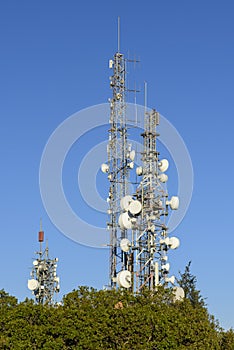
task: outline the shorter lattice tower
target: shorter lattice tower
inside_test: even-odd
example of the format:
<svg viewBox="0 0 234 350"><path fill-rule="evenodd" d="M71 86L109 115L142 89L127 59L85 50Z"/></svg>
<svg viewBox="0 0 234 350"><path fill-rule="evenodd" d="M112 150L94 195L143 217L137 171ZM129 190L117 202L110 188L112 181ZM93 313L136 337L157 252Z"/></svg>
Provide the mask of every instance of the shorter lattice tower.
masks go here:
<svg viewBox="0 0 234 350"><path fill-rule="evenodd" d="M169 177L164 173L168 168L169 164L166 159L159 160L159 153L157 147L157 138L159 135L156 131L160 121L160 114L154 109L149 112L145 111L144 132L142 133L143 141L142 165L136 169L136 174L142 178L136 192L136 197L141 205L141 211L138 216L134 227L136 231L135 236L134 246L136 254L135 276L136 288L139 292L145 286L152 290L160 284L169 283L174 284L174 276L169 277L170 264L168 262L168 258L167 253L169 249L176 249L179 245L179 239L175 237L169 237L167 223L168 209L177 210L179 206L179 198L173 195L169 201L166 183Z"/></svg>
<svg viewBox="0 0 234 350"><path fill-rule="evenodd" d="M157 149L157 127L159 124L160 116L158 112L154 109L150 111L145 110L144 121L144 130L141 135L143 138L143 149L141 153L141 157L142 165L136 168L136 174L141 179L135 190L131 195L124 196L120 201L121 209L118 222L121 229L127 229L128 235L120 240L120 249L126 254L128 265L117 274L117 282L119 287L130 289L139 293L145 287L151 290L157 289L159 285L175 284L175 276L169 276L170 265L168 261L168 249L176 249L179 245L179 239L175 237L169 237L168 233L167 220L169 209L177 210L179 206L179 198L173 195L169 201L166 185L168 177L165 173L170 163L165 159L159 159L159 153ZM179 289L179 298L183 294ZM178 291L177 286L175 290Z"/></svg>
<svg viewBox="0 0 234 350"><path fill-rule="evenodd" d="M42 245L44 241L44 232L40 226L40 230L38 234L38 240L40 244L40 248L39 252L36 252L37 258L33 262L33 267L31 271L31 279L28 280L28 287L32 292L35 297L36 302L39 304L46 304L50 305L54 303L54 293L58 293L60 289L60 285L59 284L60 280L56 273L57 267L58 258L50 259L49 254L48 242L46 240L46 247L44 251L42 249Z"/></svg>

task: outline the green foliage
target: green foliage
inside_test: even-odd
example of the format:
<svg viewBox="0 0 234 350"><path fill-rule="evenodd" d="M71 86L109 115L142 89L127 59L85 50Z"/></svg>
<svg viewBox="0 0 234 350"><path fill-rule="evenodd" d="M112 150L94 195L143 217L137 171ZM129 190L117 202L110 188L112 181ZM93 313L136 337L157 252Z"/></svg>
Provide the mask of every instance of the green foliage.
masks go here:
<svg viewBox="0 0 234 350"><path fill-rule="evenodd" d="M0 349L44 349L51 350L64 349L97 350L101 349L148 350L178 349L183 350L228 350L234 348L234 336L232 330L225 332L221 330L214 320L208 313L206 308L200 305L195 306L188 298L181 302L173 302L173 295L170 289L159 288L155 293L145 289L141 295L134 295L127 291L118 290L100 291L86 287L81 287L64 296L62 304L54 307L49 306L35 305L33 301L28 299L20 303L15 303L15 298L3 293L2 298L6 300L0 314Z"/></svg>
<svg viewBox="0 0 234 350"><path fill-rule="evenodd" d="M7 292L4 291L4 289L1 289L0 292L0 309L4 308L5 307L9 307L17 305L17 300L14 296L10 296Z"/></svg>
<svg viewBox="0 0 234 350"><path fill-rule="evenodd" d="M184 273L179 272L180 277L177 281L178 285L183 288L185 293L185 298L189 299L193 306L197 307L200 306L205 306L205 304L204 300L201 296L200 291L196 289L196 285L197 281L196 277L190 273L191 260L186 267Z"/></svg>
<svg viewBox="0 0 234 350"><path fill-rule="evenodd" d="M227 350L233 350L234 348L234 333L233 329L231 329L226 332L221 331L221 345L220 349Z"/></svg>

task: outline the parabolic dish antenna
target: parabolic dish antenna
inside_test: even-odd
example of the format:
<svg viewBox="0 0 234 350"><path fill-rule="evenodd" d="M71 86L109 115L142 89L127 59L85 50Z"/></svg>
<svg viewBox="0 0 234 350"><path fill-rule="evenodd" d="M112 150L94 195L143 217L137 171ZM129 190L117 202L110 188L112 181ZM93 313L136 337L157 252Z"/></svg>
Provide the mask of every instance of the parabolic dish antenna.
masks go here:
<svg viewBox="0 0 234 350"><path fill-rule="evenodd" d="M176 237L171 237L169 240L169 245L171 249L176 249L178 248L180 244L180 240Z"/></svg>
<svg viewBox="0 0 234 350"><path fill-rule="evenodd" d="M124 227L122 218L123 214L120 214L118 222L121 229L123 230L125 227Z"/></svg>
<svg viewBox="0 0 234 350"><path fill-rule="evenodd" d="M34 279L30 279L29 281L28 279L28 289L32 291L38 289L39 285L38 281Z"/></svg>
<svg viewBox="0 0 234 350"><path fill-rule="evenodd" d="M125 213L121 214L122 220L123 225L125 229L130 229L132 228L132 224L131 219L126 211Z"/></svg>
<svg viewBox="0 0 234 350"><path fill-rule="evenodd" d="M120 271L117 276L117 282L119 286L127 289L131 287L131 275L130 271L124 270L122 271Z"/></svg>
<svg viewBox="0 0 234 350"><path fill-rule="evenodd" d="M166 203L168 206L169 204L172 210L177 210L179 206L179 198L176 196L172 196L170 201L166 201Z"/></svg>
<svg viewBox="0 0 234 350"><path fill-rule="evenodd" d="M131 242L128 240L130 239L124 238L120 241L120 247L123 252L128 252L131 246Z"/></svg>
<svg viewBox="0 0 234 350"><path fill-rule="evenodd" d="M185 295L184 290L183 288L179 286L175 286L173 289L173 293L175 297L174 296L174 301L180 301L184 299Z"/></svg>
<svg viewBox="0 0 234 350"><path fill-rule="evenodd" d="M104 173L108 173L109 169L109 166L107 164L103 163L101 166L101 171Z"/></svg>
<svg viewBox="0 0 234 350"><path fill-rule="evenodd" d="M168 168L169 167L169 163L167 159L162 159L159 164L159 169L161 172L165 172Z"/></svg>
<svg viewBox="0 0 234 350"><path fill-rule="evenodd" d="M142 207L141 203L137 200L132 200L130 204L128 209L131 214L133 215L137 215L141 212L142 208Z"/></svg>
<svg viewBox="0 0 234 350"><path fill-rule="evenodd" d="M137 176L141 176L143 174L143 170L142 166L140 166L136 168L136 172Z"/></svg>
<svg viewBox="0 0 234 350"><path fill-rule="evenodd" d="M123 197L120 202L121 209L126 210L128 210L130 203L133 201L132 196L128 195L124 197Z"/></svg>
<svg viewBox="0 0 234 350"><path fill-rule="evenodd" d="M168 176L167 175L163 173L164 174L160 174L158 178L159 178L160 182L164 183L168 181Z"/></svg>

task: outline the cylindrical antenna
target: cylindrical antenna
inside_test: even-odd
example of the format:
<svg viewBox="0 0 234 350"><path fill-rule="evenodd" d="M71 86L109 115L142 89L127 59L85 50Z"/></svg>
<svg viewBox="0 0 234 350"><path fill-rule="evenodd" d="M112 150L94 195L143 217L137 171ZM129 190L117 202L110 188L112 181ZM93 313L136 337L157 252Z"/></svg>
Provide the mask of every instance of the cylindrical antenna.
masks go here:
<svg viewBox="0 0 234 350"><path fill-rule="evenodd" d="M42 219L40 219L40 230L38 234L38 240L40 243L44 241L44 231L42 229Z"/></svg>
<svg viewBox="0 0 234 350"><path fill-rule="evenodd" d="M118 15L118 52L120 52L120 18Z"/></svg>
<svg viewBox="0 0 234 350"><path fill-rule="evenodd" d="M39 253L41 258L42 254L42 243L44 240L44 231L42 229L42 219L40 219L40 230L38 234L38 240L40 244L40 251Z"/></svg>

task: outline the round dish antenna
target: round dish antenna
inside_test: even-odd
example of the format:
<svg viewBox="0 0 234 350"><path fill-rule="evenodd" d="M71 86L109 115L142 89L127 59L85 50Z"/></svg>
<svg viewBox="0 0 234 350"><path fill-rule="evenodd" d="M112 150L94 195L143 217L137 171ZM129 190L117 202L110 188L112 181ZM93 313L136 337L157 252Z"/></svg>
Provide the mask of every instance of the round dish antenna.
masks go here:
<svg viewBox="0 0 234 350"><path fill-rule="evenodd" d="M132 200L132 202L130 204L128 209L129 211L132 215L136 215L140 214L141 210L142 210L142 206L140 202L137 200Z"/></svg>
<svg viewBox="0 0 234 350"><path fill-rule="evenodd" d="M160 174L158 177L160 182L165 183L168 181L168 176L167 175L163 173L164 174Z"/></svg>
<svg viewBox="0 0 234 350"><path fill-rule="evenodd" d="M166 201L166 205L169 205L172 210L177 210L179 206L179 198L176 196L172 196L170 201Z"/></svg>
<svg viewBox="0 0 234 350"><path fill-rule="evenodd" d="M159 163L159 169L161 172L165 172L168 168L169 167L169 163L167 159L162 159Z"/></svg>
<svg viewBox="0 0 234 350"><path fill-rule="evenodd" d="M179 286L175 286L173 289L174 299L174 301L182 301L184 299L185 295L184 289L183 288Z"/></svg>
<svg viewBox="0 0 234 350"><path fill-rule="evenodd" d="M171 249L176 249L178 248L180 244L180 240L176 237L171 237L169 240L169 245Z"/></svg>
<svg viewBox="0 0 234 350"><path fill-rule="evenodd" d="M120 202L120 205L121 209L126 210L128 210L130 203L133 201L132 196L128 195L124 197L123 197Z"/></svg>
<svg viewBox="0 0 234 350"><path fill-rule="evenodd" d="M137 176L141 176L143 174L143 170L142 166L140 166L136 168L136 172Z"/></svg>
<svg viewBox="0 0 234 350"><path fill-rule="evenodd" d="M109 166L107 164L103 163L101 166L101 171L104 173L108 173L109 169Z"/></svg>
<svg viewBox="0 0 234 350"><path fill-rule="evenodd" d="M131 246L131 242L128 240L130 239L124 238L120 241L120 247L123 252L127 252L129 251Z"/></svg>
<svg viewBox="0 0 234 350"><path fill-rule="evenodd" d="M130 229L132 228L132 224L131 219L128 214L127 212L126 212L122 214L122 223L125 229Z"/></svg>
<svg viewBox="0 0 234 350"><path fill-rule="evenodd" d="M28 279L28 289L32 291L33 291L39 288L39 285L38 281L34 279L30 279L29 281Z"/></svg>
<svg viewBox="0 0 234 350"><path fill-rule="evenodd" d="M117 282L119 286L127 289L131 287L131 275L130 271L124 270L122 271L120 271L117 275Z"/></svg>

